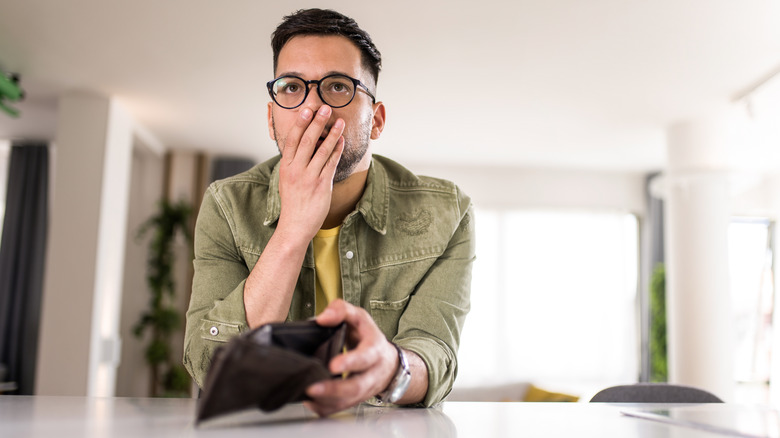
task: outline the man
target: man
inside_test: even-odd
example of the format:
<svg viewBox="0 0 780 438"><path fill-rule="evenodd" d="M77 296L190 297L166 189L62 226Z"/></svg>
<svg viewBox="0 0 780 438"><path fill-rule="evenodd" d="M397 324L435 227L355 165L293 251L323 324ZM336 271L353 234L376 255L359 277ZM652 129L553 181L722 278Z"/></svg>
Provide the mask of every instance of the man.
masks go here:
<svg viewBox="0 0 780 438"><path fill-rule="evenodd" d="M385 125L386 107L375 99L381 56L368 35L353 20L333 11L310 9L287 16L273 34L275 79L269 82L268 126L281 154L237 176L213 183L205 194L195 232L195 276L186 329L184 364L201 387L214 349L242 331L268 323L315 318L320 325L332 326L346 321L351 349L329 363L333 374L348 373L348 378L318 382L307 389L309 409L326 416L370 399L406 405L432 406L448 395L457 372L456 354L463 322L468 311L474 245L471 201L452 182L417 176L396 163L371 153L371 141L379 138Z"/></svg>

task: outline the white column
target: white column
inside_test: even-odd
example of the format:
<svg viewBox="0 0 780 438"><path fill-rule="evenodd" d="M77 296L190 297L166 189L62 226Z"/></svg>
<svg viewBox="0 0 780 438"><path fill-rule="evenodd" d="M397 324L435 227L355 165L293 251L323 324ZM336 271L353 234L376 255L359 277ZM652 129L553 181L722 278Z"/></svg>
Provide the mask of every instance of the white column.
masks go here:
<svg viewBox="0 0 780 438"><path fill-rule="evenodd" d="M774 293L775 299L774 303L772 327L773 327L771 354L771 367L770 376L769 399L770 403L776 407L780 406L780 329L780 302L777 298L780 291L780 259L777 250L780 246L780 223L776 222L774 228L774 251L773 255L774 261ZM775 173L767 177L767 182L769 197L769 208L775 218L780 218L780 173Z"/></svg>
<svg viewBox="0 0 780 438"><path fill-rule="evenodd" d="M42 317L36 383L36 394L111 396L114 390L114 372L119 359L118 313L121 294L132 144L132 124L130 118L115 101L103 96L79 92L67 94L60 99L54 163L50 226L42 309Z"/></svg>
<svg viewBox="0 0 780 438"><path fill-rule="evenodd" d="M100 216L98 235L97 259L92 317L93 328L91 332L90 346L89 378L87 392L89 396L111 397L115 394L116 371L120 361L121 339L119 332L120 307L123 287L124 264L131 175L133 136L133 124L129 115L116 100L110 100L103 169L103 181L101 189Z"/></svg>
<svg viewBox="0 0 780 438"><path fill-rule="evenodd" d="M730 133L730 114L725 110L706 118L673 125L668 131L668 162L665 230L668 350L670 382L696 386L711 391L725 400L732 400L735 386L733 375L733 336L728 273L728 242L727 238L729 218L727 161Z"/></svg>

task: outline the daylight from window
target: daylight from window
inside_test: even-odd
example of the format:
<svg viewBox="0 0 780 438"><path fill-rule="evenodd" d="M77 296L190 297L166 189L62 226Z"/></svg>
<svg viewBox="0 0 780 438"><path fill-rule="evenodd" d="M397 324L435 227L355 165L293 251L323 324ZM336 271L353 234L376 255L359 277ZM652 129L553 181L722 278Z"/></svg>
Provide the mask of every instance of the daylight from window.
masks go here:
<svg viewBox="0 0 780 438"><path fill-rule="evenodd" d="M638 376L639 349L637 295L638 255L638 225L635 215L620 213L604 213L514 210L510 211L477 210L477 255L472 286L472 309L465 324L459 358L460 364L457 385L462 387L515 382L527 382L555 389L571 390L597 388L607 383L634 381Z"/></svg>
<svg viewBox="0 0 780 438"><path fill-rule="evenodd" d="M771 226L769 219L748 219L743 218L733 220L729 227L729 249L730 287L734 317L735 339L735 377L738 382L749 383L767 383L770 377L771 359L773 298L774 294L772 268Z"/></svg>

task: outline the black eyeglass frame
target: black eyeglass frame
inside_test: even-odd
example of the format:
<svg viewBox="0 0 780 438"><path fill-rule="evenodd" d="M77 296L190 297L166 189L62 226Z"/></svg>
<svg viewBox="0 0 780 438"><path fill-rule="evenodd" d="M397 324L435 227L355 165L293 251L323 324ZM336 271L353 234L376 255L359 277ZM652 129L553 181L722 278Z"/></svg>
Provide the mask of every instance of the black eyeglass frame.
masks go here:
<svg viewBox="0 0 780 438"><path fill-rule="evenodd" d="M311 89L310 85L315 84L317 85L317 93L320 99L321 100L332 108L341 108L347 106L353 101L359 87L362 87L365 92L371 97L372 103L376 103L376 98L370 91L366 85L359 80L344 74L339 73L335 73L326 76L318 80L306 80L294 75L286 75L278 77L266 83L269 94L273 101L282 108L287 109L294 109L302 105L306 100ZM331 77L343 77L352 81L355 91L349 101L345 105L336 106L329 104L323 97L320 90L320 86L322 82ZM299 80L305 84L305 90L303 99L298 105L290 107L282 106L276 99L273 90L274 83L283 78L294 78Z"/></svg>

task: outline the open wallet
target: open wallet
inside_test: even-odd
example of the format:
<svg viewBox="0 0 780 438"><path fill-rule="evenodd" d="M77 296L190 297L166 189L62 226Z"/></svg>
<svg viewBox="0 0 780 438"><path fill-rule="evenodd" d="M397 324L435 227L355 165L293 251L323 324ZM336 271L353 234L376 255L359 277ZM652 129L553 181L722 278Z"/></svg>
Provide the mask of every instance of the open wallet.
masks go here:
<svg viewBox="0 0 780 438"><path fill-rule="evenodd" d="M309 399L305 393L306 388L317 381L334 378L327 367L331 359L344 351L347 327L344 323L335 327L322 327L313 320L304 321L267 324L237 336L225 345L216 349L206 377L197 410L197 422L255 406L267 412L277 410L286 404Z"/></svg>

